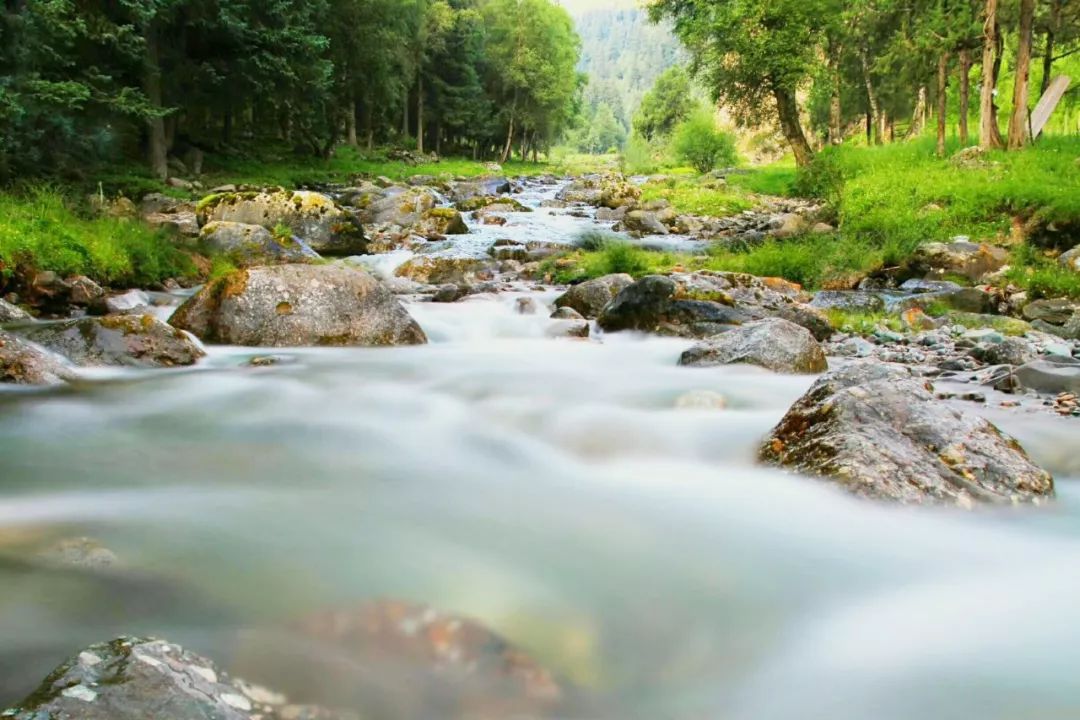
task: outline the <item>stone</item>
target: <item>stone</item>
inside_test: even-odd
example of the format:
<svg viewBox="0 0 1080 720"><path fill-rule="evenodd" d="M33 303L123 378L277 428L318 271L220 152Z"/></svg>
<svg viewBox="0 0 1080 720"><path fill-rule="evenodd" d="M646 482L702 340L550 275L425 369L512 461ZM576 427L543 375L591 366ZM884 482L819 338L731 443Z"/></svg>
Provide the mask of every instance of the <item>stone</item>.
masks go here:
<svg viewBox="0 0 1080 720"><path fill-rule="evenodd" d="M259 192L225 193L210 195L197 204L197 213L200 225L204 226L213 221L226 221L261 226L272 232L279 227L287 227L290 234L302 238L313 251L332 256L362 254L366 251L366 240L358 219L326 195L309 191L272 190Z"/></svg>
<svg viewBox="0 0 1080 720"><path fill-rule="evenodd" d="M936 325L933 319L927 315L920 307L911 307L901 312L901 321L906 329L918 331L935 329Z"/></svg>
<svg viewBox="0 0 1080 720"><path fill-rule="evenodd" d="M101 301L99 309L103 309L105 314L142 314L151 306L152 301L149 295L140 289L133 289L126 292L107 296Z"/></svg>
<svg viewBox="0 0 1080 720"><path fill-rule="evenodd" d="M635 235L669 235L669 230L658 218L656 213L643 210L634 210L627 212L621 223L620 229Z"/></svg>
<svg viewBox="0 0 1080 720"><path fill-rule="evenodd" d="M1037 357L1037 351L1029 341L1016 337L1003 337L997 342L988 342L979 344L970 351L971 356L989 365L1009 365L1020 366L1032 361Z"/></svg>
<svg viewBox="0 0 1080 720"><path fill-rule="evenodd" d="M1025 305L1022 312L1023 316L1030 321L1041 321L1053 325L1061 326L1068 322L1075 313L1080 312L1080 301L1074 301L1063 298L1036 300Z"/></svg>
<svg viewBox="0 0 1080 720"><path fill-rule="evenodd" d="M1058 259L1059 263L1064 267L1074 271L1080 273L1080 245L1079 245L1061 254Z"/></svg>
<svg viewBox="0 0 1080 720"><path fill-rule="evenodd" d="M515 299L515 313L522 315L536 315L539 311L539 307L536 302L532 297L523 297Z"/></svg>
<svg viewBox="0 0 1080 720"><path fill-rule="evenodd" d="M796 213L787 213L778 217L774 223L774 227L769 234L776 238L785 239L795 237L806 233L810 226L809 222L802 216Z"/></svg>
<svg viewBox="0 0 1080 720"><path fill-rule="evenodd" d="M419 255L405 262L395 270L395 275L421 283L437 285L450 283L459 284L471 284L476 280L477 274L488 265L484 261L476 258L469 258L423 255Z"/></svg>
<svg viewBox="0 0 1080 720"><path fill-rule="evenodd" d="M726 397L720 393L709 390L692 390L678 397L675 402L675 408L679 410L722 410L727 408L728 404Z"/></svg>
<svg viewBox="0 0 1080 720"><path fill-rule="evenodd" d="M557 192L555 199L564 203L590 205L596 206L601 204L602 192L600 186L600 179L596 176L587 176L573 180Z"/></svg>
<svg viewBox="0 0 1080 720"><path fill-rule="evenodd" d="M910 504L947 504L967 508L977 503L1000 504L1042 503L1053 497L1054 487L1052 476L1032 462L1017 442L980 416L963 413L937 400L924 382L914 379L905 367L865 360L855 362L822 376L791 408L758 450L761 461L827 480L860 497Z"/></svg>
<svg viewBox="0 0 1080 720"><path fill-rule="evenodd" d="M959 286L953 283L938 283L943 286L939 289L926 291L914 290L914 294L900 300L897 306L900 311L911 308L917 308L925 311L935 306L957 311L981 314L994 312L996 308L996 302L991 294L979 288ZM911 286L909 281L900 286L902 290L910 290Z"/></svg>
<svg viewBox="0 0 1080 720"><path fill-rule="evenodd" d="M295 720L302 718L325 720L344 720L356 717L349 714L338 714L322 708L288 705L285 696L230 676L208 659L163 640L141 637L121 637L112 641L89 646L55 669L32 694L12 708L0 713L0 717L13 720L36 720L68 718L82 720L145 720L150 717L165 720Z"/></svg>
<svg viewBox="0 0 1080 720"><path fill-rule="evenodd" d="M781 318L769 318L751 322L721 334L711 337L687 350L681 355L679 364L684 366L703 367L740 363L757 365L777 372L800 374L810 374L824 372L828 367L825 354L819 343L807 329Z"/></svg>
<svg viewBox="0 0 1080 720"><path fill-rule="evenodd" d="M1004 267L1009 261L1008 249L983 243L974 243L962 240L955 240L948 243L927 243L920 246L913 255L908 264L909 270L930 277L947 274L963 276L974 282Z"/></svg>
<svg viewBox="0 0 1080 720"><path fill-rule="evenodd" d="M9 332L0 329L0 382L24 385L55 385L74 378L74 373L71 368L63 359L44 349Z"/></svg>
<svg viewBox="0 0 1080 720"><path fill-rule="evenodd" d="M47 562L87 569L100 569L113 567L119 563L117 556L97 540L89 537L74 537L62 539L54 543L39 553L39 557Z"/></svg>
<svg viewBox="0 0 1080 720"><path fill-rule="evenodd" d="M365 223L378 224L388 223L405 228L410 228L421 221L425 213L435 208L438 204L438 197L434 191L429 188L408 188L396 186L385 189L382 195L373 199L362 207L361 218Z"/></svg>
<svg viewBox="0 0 1080 720"><path fill-rule="evenodd" d="M603 207L611 208L630 207L636 205L641 196L641 188L620 175L610 175L603 178L600 185L600 195L598 204Z"/></svg>
<svg viewBox="0 0 1080 720"><path fill-rule="evenodd" d="M198 236L200 229L196 213L192 210L166 214L162 213L151 214L143 217L143 221L152 227L177 235L192 237Z"/></svg>
<svg viewBox="0 0 1080 720"><path fill-rule="evenodd" d="M634 283L633 277L628 274L621 273L599 277L570 287L565 293L555 300L556 308L570 308L578 312L582 317L591 319L598 317L606 306L624 289Z"/></svg>
<svg viewBox="0 0 1080 720"><path fill-rule="evenodd" d="M428 238L440 238L446 235L454 235L467 234L469 229L459 211L452 208L434 208L425 212L420 220L411 227L413 233Z"/></svg>
<svg viewBox="0 0 1080 720"><path fill-rule="evenodd" d="M247 346L287 347L302 346L368 346L424 344L427 340L425 334L394 295L365 270L334 265L278 265L237 270L209 283L175 312L169 323L210 342Z"/></svg>
<svg viewBox="0 0 1080 720"><path fill-rule="evenodd" d="M19 307L0 298L0 324L14 322L28 321L32 319L28 313Z"/></svg>
<svg viewBox="0 0 1080 720"><path fill-rule="evenodd" d="M88 277L80 275L68 279L67 283L69 287L69 301L73 304L81 306L87 306L102 298L105 294L105 290L99 285Z"/></svg>
<svg viewBox="0 0 1080 720"><path fill-rule="evenodd" d="M563 307L558 307L550 316L551 319L566 320L581 320L585 319L583 315L572 307L565 306Z"/></svg>
<svg viewBox="0 0 1080 720"><path fill-rule="evenodd" d="M456 302L469 294L469 287L465 285L460 285L448 283L440 286L432 296L432 302L443 303L451 303Z"/></svg>
<svg viewBox="0 0 1080 720"><path fill-rule="evenodd" d="M206 354L201 347L186 334L148 314L135 315L111 315L103 317L89 317L55 323L41 324L22 330L24 337L65 357L76 365L91 366L169 367L192 365Z"/></svg>
<svg viewBox="0 0 1080 720"><path fill-rule="evenodd" d="M1080 363L1056 361L1049 358L1034 360L1015 369L1013 374L1020 387L1041 393L1056 394L1065 392L1080 393Z"/></svg>
<svg viewBox="0 0 1080 720"><path fill-rule="evenodd" d="M276 236L269 230L260 225L221 221L211 221L201 229L200 240L209 252L227 255L238 267L280 263L309 262L320 259L319 255L302 240L291 235Z"/></svg>
<svg viewBox="0 0 1080 720"><path fill-rule="evenodd" d="M588 338L590 335L590 326L589 322L583 319L578 320L570 319L565 320L557 320L545 328L545 336L555 338Z"/></svg>

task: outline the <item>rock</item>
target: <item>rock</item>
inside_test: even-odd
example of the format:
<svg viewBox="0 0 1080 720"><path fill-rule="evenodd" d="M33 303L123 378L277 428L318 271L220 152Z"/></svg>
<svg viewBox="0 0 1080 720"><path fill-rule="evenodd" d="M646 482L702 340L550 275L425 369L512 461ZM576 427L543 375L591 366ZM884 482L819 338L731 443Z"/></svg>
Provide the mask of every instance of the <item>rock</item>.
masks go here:
<svg viewBox="0 0 1080 720"><path fill-rule="evenodd" d="M432 302L445 303L451 303L456 302L469 294L469 290L468 286L449 283L440 286L432 296Z"/></svg>
<svg viewBox="0 0 1080 720"><path fill-rule="evenodd" d="M191 211L166 214L160 213L143 216L143 221L152 227L161 229L167 232L182 236L193 237L198 235L200 229L196 213Z"/></svg>
<svg viewBox="0 0 1080 720"><path fill-rule="evenodd" d="M389 223L404 228L409 228L420 222L425 213L435 208L438 203L438 196L429 188L407 188L394 186L387 189L382 196L372 200L364 206L361 212L361 219L365 222L375 224Z"/></svg>
<svg viewBox="0 0 1080 720"><path fill-rule="evenodd" d="M419 326L395 297L365 270L331 265L279 265L238 270L208 284L179 308L169 321L173 326L186 330L209 342L249 346L289 347L296 346L363 346L424 344L427 338Z"/></svg>
<svg viewBox="0 0 1080 720"><path fill-rule="evenodd" d="M1065 392L1080 393L1080 365L1072 362L1056 362L1049 359L1038 359L1023 365L1015 370L1013 374L1021 387L1041 393L1056 394Z"/></svg>
<svg viewBox="0 0 1080 720"><path fill-rule="evenodd" d="M457 201L454 207L463 212L475 212L494 208L490 212L531 212L531 208L527 207L517 200L509 196L477 195L466 199Z"/></svg>
<svg viewBox="0 0 1080 720"><path fill-rule="evenodd" d="M0 330L0 382L27 385L50 385L59 384L74 377L74 372L62 359L42 348L5 331Z"/></svg>
<svg viewBox="0 0 1080 720"><path fill-rule="evenodd" d="M949 162L955 167L963 169L977 169L987 167L991 164L987 159L987 151L979 146L972 146L960 150L950 157Z"/></svg>
<svg viewBox="0 0 1080 720"><path fill-rule="evenodd" d="M590 334L590 327L589 322L583 319L577 320L570 319L566 320L558 320L545 328L545 333L546 337L559 338L567 337L572 338L588 338Z"/></svg>
<svg viewBox="0 0 1080 720"><path fill-rule="evenodd" d="M225 193L207 196L197 204L197 212L200 225L204 226L215 220L261 226L272 232L280 226L287 227L292 235L302 238L313 251L327 255L344 255L363 254L366 249L366 241L360 223L354 216L325 195L316 192L275 190L259 192Z"/></svg>
<svg viewBox="0 0 1080 720"><path fill-rule="evenodd" d="M1031 321L1039 320L1052 325L1063 325L1070 320L1074 313L1080 312L1080 302L1061 298L1055 299L1044 299L1031 302L1025 305L1022 312L1025 318Z"/></svg>
<svg viewBox="0 0 1080 720"><path fill-rule="evenodd" d="M810 226L808 221L802 216L796 213L787 213L778 217L774 225L776 226L769 232L773 237L784 239L798 236L806 233Z"/></svg>
<svg viewBox="0 0 1080 720"><path fill-rule="evenodd" d="M717 392L708 390L693 390L678 397L675 402L675 408L681 410L719 410L726 409L728 404L725 396Z"/></svg>
<svg viewBox="0 0 1080 720"><path fill-rule="evenodd" d="M463 258L439 256L421 255L410 259L395 270L395 276L407 278L420 283L439 285L448 283L461 284L471 284L476 278L477 273L486 266L484 261L474 258Z"/></svg>
<svg viewBox="0 0 1080 720"><path fill-rule="evenodd" d="M926 330L933 330L936 326L934 320L923 312L923 310L917 307L912 307L905 310L901 313L901 321L906 329L917 331Z"/></svg>
<svg viewBox="0 0 1080 720"><path fill-rule="evenodd" d="M935 306L963 312L976 313L992 313L996 307L996 302L990 294L982 289L971 287L963 287L950 282L932 283L907 281L901 285L901 289L916 293L899 301L898 309L918 308L924 311ZM927 289L934 286L938 289Z"/></svg>
<svg viewBox="0 0 1080 720"><path fill-rule="evenodd" d="M447 235L467 234L469 230L460 212L451 208L434 208L425 212L419 222L414 225L412 229L415 234L430 238L437 238Z"/></svg>
<svg viewBox="0 0 1080 720"><path fill-rule="evenodd" d="M878 294L868 291L851 291L823 290L816 293L810 304L811 307L823 310L835 309L852 312L879 313L884 312L886 307L884 299Z"/></svg>
<svg viewBox="0 0 1080 720"><path fill-rule="evenodd" d="M515 300L515 310L517 314L524 315L534 315L539 312L539 308L535 300L530 297L522 297Z"/></svg>
<svg viewBox="0 0 1080 720"><path fill-rule="evenodd" d="M112 641L89 646L54 670L36 691L20 703L0 715L13 720L75 719L82 720L145 720L149 718L176 720L294 720L302 717L345 720L349 715L338 715L322 709L288 705L284 696L228 675L209 660L166 641L149 638L122 637Z"/></svg>
<svg viewBox="0 0 1080 720"><path fill-rule="evenodd" d="M601 190L598 205L613 209L623 207L628 207L636 205L641 196L641 188L619 175L614 175L603 178L600 186Z"/></svg>
<svg viewBox="0 0 1080 720"><path fill-rule="evenodd" d="M22 331L26 338L64 356L76 365L93 366L171 367L192 365L206 354L199 345L183 332L147 314L137 315L111 315L104 317L89 317L55 323L37 325Z"/></svg>
<svg viewBox="0 0 1080 720"><path fill-rule="evenodd" d="M88 569L100 569L115 566L118 562L118 556L95 539L87 537L64 538L40 552L39 557L48 562Z"/></svg>
<svg viewBox="0 0 1080 720"><path fill-rule="evenodd" d="M1037 357L1037 352L1031 343L1021 338L1015 337L1004 337L998 342L981 343L970 351L971 356L989 365L1009 365L1020 366L1032 361Z"/></svg>
<svg viewBox="0 0 1080 720"><path fill-rule="evenodd" d="M576 179L559 190L555 197L556 200L569 204L600 205L602 193L599 184L599 178L592 176L585 177Z"/></svg>
<svg viewBox="0 0 1080 720"><path fill-rule="evenodd" d="M103 314L143 314L150 306L152 301L149 295L140 289L133 289L123 293L106 296L99 303L95 303L98 310L103 310Z"/></svg>
<svg viewBox="0 0 1080 720"><path fill-rule="evenodd" d="M968 508L975 503L1040 503L1053 497L1053 480L1049 474L1031 462L1017 442L980 417L962 413L936 400L925 384L911 377L906 368L870 361L858 361L822 376L791 408L758 451L761 461L826 479L859 496L908 504L953 504Z"/></svg>
<svg viewBox="0 0 1080 720"><path fill-rule="evenodd" d="M1059 263L1064 267L1072 270L1076 272L1080 272L1080 246L1077 246L1061 254L1058 259Z"/></svg>
<svg viewBox="0 0 1080 720"><path fill-rule="evenodd" d="M79 275L68 279L67 281L69 288L69 301L73 304L81 306L87 306L102 298L105 294L105 290L99 285L88 277Z"/></svg>
<svg viewBox="0 0 1080 720"><path fill-rule="evenodd" d="M809 232L814 235L823 235L830 234L835 232L835 227L827 223L817 222L810 228Z"/></svg>
<svg viewBox="0 0 1080 720"><path fill-rule="evenodd" d="M620 229L637 235L665 235L669 234L668 228L658 219L656 214L652 212L641 210L632 210L626 214L621 223Z"/></svg>
<svg viewBox="0 0 1080 720"><path fill-rule="evenodd" d="M757 365L776 372L809 374L823 372L829 367L824 352L809 330L779 317L767 319L751 322L721 334L713 336L685 351L680 358L679 364L684 366L705 367L740 363Z"/></svg>
<svg viewBox="0 0 1080 720"><path fill-rule="evenodd" d="M177 177L170 177L165 181L168 186L179 189L190 190L195 188L193 182Z"/></svg>
<svg viewBox="0 0 1080 720"><path fill-rule="evenodd" d="M209 251L226 255L240 267L277 263L306 262L317 260L321 257L303 241L290 235L278 237L263 226L223 221L211 221L202 228L199 239Z"/></svg>
<svg viewBox="0 0 1080 720"><path fill-rule="evenodd" d="M606 306L624 289L634 283L634 279L629 274L612 274L590 280L571 287L565 293L555 300L555 308L570 308L576 311L584 318L597 318Z"/></svg>
<svg viewBox="0 0 1080 720"><path fill-rule="evenodd" d="M1067 339L1080 340L1080 310L1076 310L1070 318L1061 329L1059 333L1060 336Z"/></svg>
<svg viewBox="0 0 1080 720"><path fill-rule="evenodd" d="M583 315L573 308L568 306L559 307L549 316L551 319L566 320L581 320L585 319Z"/></svg>
<svg viewBox="0 0 1080 720"><path fill-rule="evenodd" d="M0 324L12 322L27 321L32 319L28 313L17 306L10 303L0 298Z"/></svg>
<svg viewBox="0 0 1080 720"><path fill-rule="evenodd" d="M1005 248L959 240L947 243L927 243L918 248L909 262L909 271L930 276L948 274L961 275L975 282L990 273L999 270L1009 262L1009 252Z"/></svg>

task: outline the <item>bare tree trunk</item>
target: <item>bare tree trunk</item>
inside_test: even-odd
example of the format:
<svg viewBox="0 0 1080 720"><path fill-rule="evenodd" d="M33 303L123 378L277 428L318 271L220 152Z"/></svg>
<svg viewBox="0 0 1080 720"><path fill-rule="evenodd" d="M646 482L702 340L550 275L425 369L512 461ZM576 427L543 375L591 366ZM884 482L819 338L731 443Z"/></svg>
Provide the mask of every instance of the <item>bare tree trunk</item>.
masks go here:
<svg viewBox="0 0 1080 720"><path fill-rule="evenodd" d="M160 66L160 41L157 29L153 21L149 21L144 31L145 49L143 67L143 89L150 104L158 111L163 110L162 76ZM167 148L164 116L156 115L147 120L147 156L152 174L162 181L168 177Z"/></svg>
<svg viewBox="0 0 1080 720"><path fill-rule="evenodd" d="M944 157L946 153L945 143L946 139L947 88L948 84L948 69L949 53L942 53L938 61L937 95L936 113L937 137L936 149L938 157Z"/></svg>
<svg viewBox="0 0 1080 720"><path fill-rule="evenodd" d="M418 69L417 78L417 86L418 90L417 97L417 152L421 154L424 152L424 94L422 73Z"/></svg>
<svg viewBox="0 0 1080 720"><path fill-rule="evenodd" d="M806 167L812 162L814 153L807 140L800 121L797 100L793 92L783 88L774 88L773 93L775 99L782 132L791 147L798 167Z"/></svg>
<svg viewBox="0 0 1080 720"><path fill-rule="evenodd" d="M840 64L841 47L839 43L830 38L829 49L829 67L831 78L831 88L829 112L828 141L830 145L840 145L843 141L841 96L842 78Z"/></svg>
<svg viewBox="0 0 1080 720"><path fill-rule="evenodd" d="M513 114L511 114L509 124L505 145L500 157L500 164L506 163L510 155L512 147L514 128L514 119Z"/></svg>
<svg viewBox="0 0 1080 720"><path fill-rule="evenodd" d="M980 96L980 146L984 149L999 149L1004 146L997 120L997 110L994 101L994 94L996 87L997 74L995 66L998 61L997 55L998 35L997 12L998 0L986 0L984 15L982 66L982 86Z"/></svg>
<svg viewBox="0 0 1080 720"><path fill-rule="evenodd" d="M1013 109L1010 119L1008 133L1008 149L1019 149L1026 145L1030 139L1029 126L1029 112L1028 103L1030 79L1030 70L1033 40L1033 29L1035 10L1035 0L1020 0L1019 34L1013 100Z"/></svg>
<svg viewBox="0 0 1080 720"><path fill-rule="evenodd" d="M971 59L969 50L965 48L959 53L960 75L959 100L959 137L961 145L966 147L969 141L969 135L968 118L970 102L970 79Z"/></svg>
<svg viewBox="0 0 1080 720"><path fill-rule="evenodd" d="M347 142L350 146L355 147L359 146L357 131L357 125L356 102L350 93L346 113L346 122Z"/></svg>
<svg viewBox="0 0 1080 720"><path fill-rule="evenodd" d="M881 121L881 116L880 107L877 95L872 79L870 69L869 59L867 50L864 47L860 53L860 58L864 82L866 89L872 128L873 138L873 142L876 146L882 144L883 129Z"/></svg>
<svg viewBox="0 0 1080 720"><path fill-rule="evenodd" d="M1052 75L1054 59L1053 55L1056 47L1056 36L1061 24L1061 16L1063 0L1051 0L1046 35L1042 66L1042 77L1040 91L1040 96L1048 90Z"/></svg>
<svg viewBox="0 0 1080 720"><path fill-rule="evenodd" d="M916 102L910 126L908 131L907 138L912 139L919 137L924 132L927 122L927 111L928 105L927 94L927 87L921 84L918 89Z"/></svg>
<svg viewBox="0 0 1080 720"><path fill-rule="evenodd" d="M409 133L409 92L407 89L403 100L402 113L402 119L401 134L402 138L407 138Z"/></svg>

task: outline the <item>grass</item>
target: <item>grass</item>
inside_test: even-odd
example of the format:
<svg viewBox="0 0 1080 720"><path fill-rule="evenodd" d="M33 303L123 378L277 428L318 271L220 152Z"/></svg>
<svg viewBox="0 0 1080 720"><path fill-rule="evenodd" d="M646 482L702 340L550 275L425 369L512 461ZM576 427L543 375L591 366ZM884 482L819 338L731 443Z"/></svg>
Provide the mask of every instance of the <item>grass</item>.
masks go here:
<svg viewBox="0 0 1080 720"><path fill-rule="evenodd" d="M75 212L69 199L55 189L37 188L18 194L0 194L0 285L6 285L15 277L29 277L39 270L51 270L62 276L83 274L101 284L119 286L147 286L171 277L188 276L195 270L189 257L160 233L137 221L105 217L86 217Z"/></svg>
<svg viewBox="0 0 1080 720"><path fill-rule="evenodd" d="M752 207L754 202L747 192L736 188L731 188L714 179L672 176L660 181L647 182L642 188L642 203L660 199L667 200L677 212L702 216L723 217L739 213Z"/></svg>
<svg viewBox="0 0 1080 720"><path fill-rule="evenodd" d="M1009 271L1005 274L1008 281L1026 290L1032 299L1060 297L1080 298L1080 273L1064 267L1029 244L1025 243L1014 250Z"/></svg>
<svg viewBox="0 0 1080 720"><path fill-rule="evenodd" d="M747 171L730 174L726 177L728 185L737 188L762 195L781 196L792 196L795 190L797 175L797 171L792 161L788 160L775 164L751 169Z"/></svg>

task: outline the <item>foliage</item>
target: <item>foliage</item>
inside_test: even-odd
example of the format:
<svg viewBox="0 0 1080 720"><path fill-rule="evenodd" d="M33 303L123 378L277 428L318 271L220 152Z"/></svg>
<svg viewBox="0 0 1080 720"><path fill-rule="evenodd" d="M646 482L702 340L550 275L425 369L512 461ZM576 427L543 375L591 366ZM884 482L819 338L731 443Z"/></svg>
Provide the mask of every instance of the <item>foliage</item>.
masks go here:
<svg viewBox="0 0 1080 720"><path fill-rule="evenodd" d="M714 117L708 110L699 109L691 115L676 128L673 143L674 151L680 160L692 166L701 173L705 173L723 165L727 166L736 164L737 158L734 137L717 129Z"/></svg>
<svg viewBox="0 0 1080 720"><path fill-rule="evenodd" d="M686 119L694 109L694 101L691 95L690 79L684 67L676 65L670 68L660 75L653 86L643 98L633 120L634 132L648 141L670 135L677 125Z"/></svg>
<svg viewBox="0 0 1080 720"><path fill-rule="evenodd" d="M1027 242L1016 248L1007 276L1008 281L1026 290L1032 299L1061 297L1080 298L1080 273L1062 266L1052 259L1044 256Z"/></svg>
<svg viewBox="0 0 1080 720"><path fill-rule="evenodd" d="M703 181L697 178L673 177L664 181L646 183L642 188L642 202L661 199L667 200L678 212L711 217L723 217L736 214L752 207L754 203L747 193L737 188L721 185L716 182Z"/></svg>

